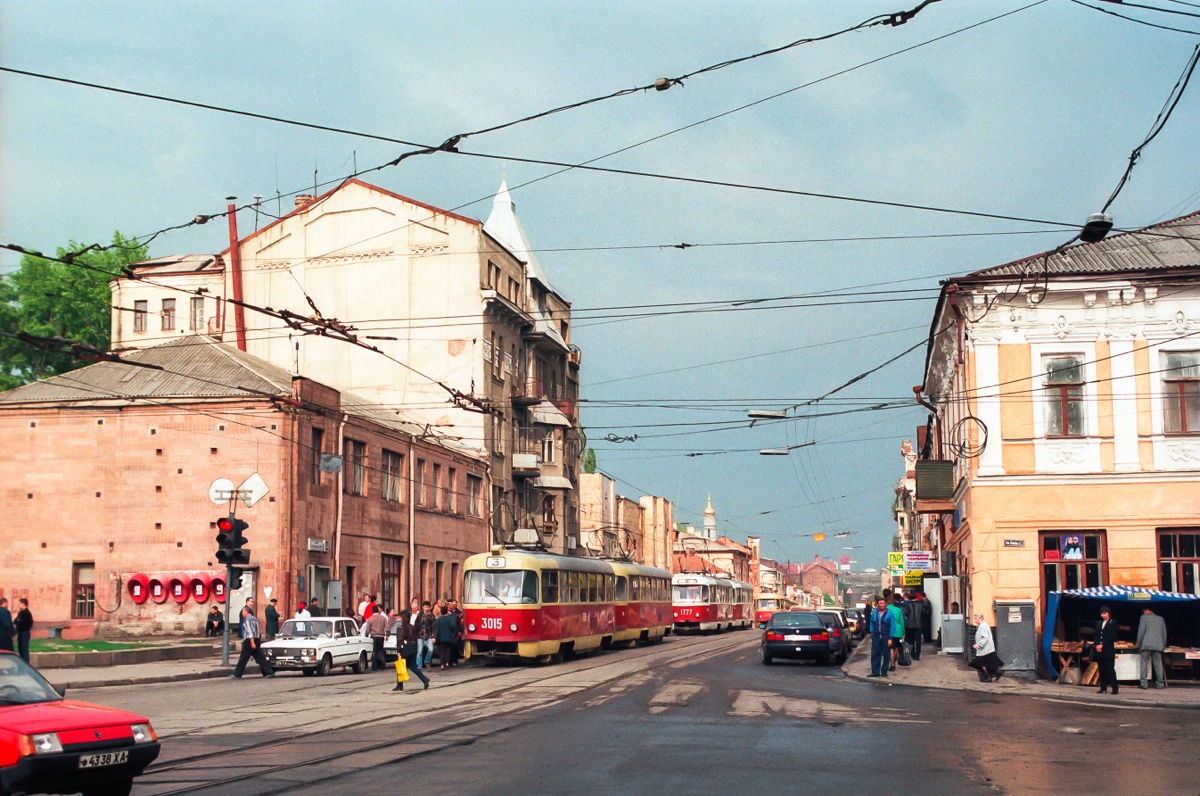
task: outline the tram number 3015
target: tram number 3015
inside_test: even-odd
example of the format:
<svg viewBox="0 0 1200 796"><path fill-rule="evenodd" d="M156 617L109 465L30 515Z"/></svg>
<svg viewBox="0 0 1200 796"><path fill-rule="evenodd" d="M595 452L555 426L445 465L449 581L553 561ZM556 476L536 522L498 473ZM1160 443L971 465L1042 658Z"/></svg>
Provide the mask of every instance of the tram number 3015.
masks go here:
<svg viewBox="0 0 1200 796"><path fill-rule="evenodd" d="M483 617L480 621L480 626L482 630L501 630L503 626L501 618L495 617Z"/></svg>

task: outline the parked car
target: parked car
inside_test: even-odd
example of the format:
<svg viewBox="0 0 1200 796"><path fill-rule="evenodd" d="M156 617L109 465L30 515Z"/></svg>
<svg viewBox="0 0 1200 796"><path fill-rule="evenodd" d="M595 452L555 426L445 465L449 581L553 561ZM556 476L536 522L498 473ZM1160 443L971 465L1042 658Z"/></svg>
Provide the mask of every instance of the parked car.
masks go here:
<svg viewBox="0 0 1200 796"><path fill-rule="evenodd" d="M761 650L763 664L770 665L776 658L812 660L822 665L830 665L833 653L830 643L830 635L818 612L810 610L794 610L773 614L763 632Z"/></svg>
<svg viewBox="0 0 1200 796"><path fill-rule="evenodd" d="M351 618L315 618L311 619L293 619L285 621L275 639L261 645L264 655L273 668L278 670L299 669L305 675L327 675L334 667L349 667L357 674L366 673L373 650L373 640L361 636L358 624Z"/></svg>
<svg viewBox="0 0 1200 796"><path fill-rule="evenodd" d="M122 710L64 698L36 670L13 653L0 651L0 794L49 793L82 793L86 796L125 796L131 792L133 780L159 755L160 745L148 718Z"/></svg>
<svg viewBox="0 0 1200 796"><path fill-rule="evenodd" d="M864 639L868 631L867 623L868 617L867 611L855 608L850 613L854 622L853 627L852 638L856 641Z"/></svg>
<svg viewBox="0 0 1200 796"><path fill-rule="evenodd" d="M834 662L840 664L846 661L852 648L852 633L847 616L844 611L820 609L817 612L827 628L829 633L831 654Z"/></svg>

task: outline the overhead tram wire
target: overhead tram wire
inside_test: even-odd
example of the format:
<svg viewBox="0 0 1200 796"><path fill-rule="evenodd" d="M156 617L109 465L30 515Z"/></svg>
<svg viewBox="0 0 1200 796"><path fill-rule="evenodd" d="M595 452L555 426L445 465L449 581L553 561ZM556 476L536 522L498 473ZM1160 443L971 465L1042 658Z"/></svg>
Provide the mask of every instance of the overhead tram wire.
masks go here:
<svg viewBox="0 0 1200 796"><path fill-rule="evenodd" d="M1114 17L1124 20L1153 28L1196 36L1200 36L1200 31L1178 28L1155 23L1149 21L1126 15L1101 7L1092 5L1081 0L1069 0L1075 4ZM1102 3L1105 0L1097 0Z"/></svg>
<svg viewBox="0 0 1200 796"><path fill-rule="evenodd" d="M1170 9L1133 2L1130 0L1098 0L1102 2L1119 5L1125 8L1154 11L1168 14L1200 19L1200 14L1193 12L1183 11L1175 9Z"/></svg>

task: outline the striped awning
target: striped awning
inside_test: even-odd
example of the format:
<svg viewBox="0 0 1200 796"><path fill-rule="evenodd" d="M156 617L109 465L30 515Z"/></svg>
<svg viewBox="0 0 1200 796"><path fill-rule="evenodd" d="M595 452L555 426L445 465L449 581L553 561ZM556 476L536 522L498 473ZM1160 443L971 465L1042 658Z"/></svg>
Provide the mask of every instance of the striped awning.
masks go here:
<svg viewBox="0 0 1200 796"><path fill-rule="evenodd" d="M1069 590L1053 593L1059 595L1090 599L1097 599L1138 602L1143 601L1189 601L1200 600L1200 595L1194 594L1164 591L1156 589L1126 586L1111 585L1092 588Z"/></svg>

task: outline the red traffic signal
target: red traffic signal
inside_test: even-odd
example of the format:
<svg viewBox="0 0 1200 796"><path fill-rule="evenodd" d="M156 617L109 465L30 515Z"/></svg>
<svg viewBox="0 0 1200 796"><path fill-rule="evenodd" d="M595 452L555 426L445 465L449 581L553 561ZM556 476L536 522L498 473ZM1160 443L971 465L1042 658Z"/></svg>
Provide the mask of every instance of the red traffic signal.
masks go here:
<svg viewBox="0 0 1200 796"><path fill-rule="evenodd" d="M249 550L242 549L248 541L243 532L248 528L248 523L235 517L223 517L218 519L216 523L219 531L216 540L218 547L216 554L217 561L224 564L249 564Z"/></svg>

